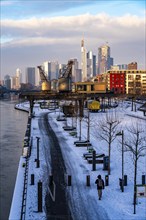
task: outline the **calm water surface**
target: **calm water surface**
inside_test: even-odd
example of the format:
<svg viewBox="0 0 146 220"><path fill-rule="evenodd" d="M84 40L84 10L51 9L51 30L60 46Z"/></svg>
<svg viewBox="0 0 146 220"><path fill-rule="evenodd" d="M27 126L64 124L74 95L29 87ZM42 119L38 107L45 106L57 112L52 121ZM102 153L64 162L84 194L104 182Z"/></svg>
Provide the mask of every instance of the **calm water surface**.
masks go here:
<svg viewBox="0 0 146 220"><path fill-rule="evenodd" d="M22 144L26 129L27 124L28 114L25 112L17 110L14 109L15 104L19 102L17 101L0 100L0 220L6 220L8 219L10 210L15 183L17 172L19 161L22 151Z"/></svg>

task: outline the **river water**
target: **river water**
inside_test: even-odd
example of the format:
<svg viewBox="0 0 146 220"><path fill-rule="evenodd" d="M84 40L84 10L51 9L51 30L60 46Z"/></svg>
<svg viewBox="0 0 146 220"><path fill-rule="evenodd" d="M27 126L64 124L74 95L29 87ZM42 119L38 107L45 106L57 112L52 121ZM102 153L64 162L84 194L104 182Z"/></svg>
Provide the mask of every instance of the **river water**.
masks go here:
<svg viewBox="0 0 146 220"><path fill-rule="evenodd" d="M17 172L20 157L22 153L22 146L27 124L28 114L28 113L14 109L15 104L18 103L18 100L0 100L0 220L8 220L11 205L15 183Z"/></svg>

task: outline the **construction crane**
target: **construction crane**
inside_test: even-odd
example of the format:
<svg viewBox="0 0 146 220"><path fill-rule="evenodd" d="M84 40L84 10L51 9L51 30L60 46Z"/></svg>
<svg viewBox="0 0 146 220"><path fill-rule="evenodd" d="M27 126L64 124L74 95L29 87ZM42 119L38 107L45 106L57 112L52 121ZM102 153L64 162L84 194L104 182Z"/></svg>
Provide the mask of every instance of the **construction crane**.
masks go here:
<svg viewBox="0 0 146 220"><path fill-rule="evenodd" d="M43 69L42 70L42 66L37 66L38 70L39 68L40 77L42 85L42 90L44 91L48 90L49 92L51 89L51 83L47 78Z"/></svg>
<svg viewBox="0 0 146 220"><path fill-rule="evenodd" d="M73 60L69 60L67 65L61 70L60 71L58 81L58 91L61 92L68 92L72 90L72 67L74 63L74 61Z"/></svg>

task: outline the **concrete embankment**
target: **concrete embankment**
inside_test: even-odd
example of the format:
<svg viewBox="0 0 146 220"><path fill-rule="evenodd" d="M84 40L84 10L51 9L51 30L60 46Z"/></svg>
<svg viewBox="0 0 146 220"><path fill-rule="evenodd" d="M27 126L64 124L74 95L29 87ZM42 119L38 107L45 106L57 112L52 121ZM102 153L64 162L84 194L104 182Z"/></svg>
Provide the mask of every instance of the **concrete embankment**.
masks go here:
<svg viewBox="0 0 146 220"><path fill-rule="evenodd" d="M28 157L27 157L30 151L31 139L30 140L31 126L31 119L29 115L28 119L27 128L25 134L24 140L23 142L22 155L20 158L17 175L14 191L13 196L10 212L9 219L24 219L25 212L26 206L27 186L28 182ZM29 112L29 108L26 108L26 107L23 109L22 105L16 105L15 108L22 111Z"/></svg>

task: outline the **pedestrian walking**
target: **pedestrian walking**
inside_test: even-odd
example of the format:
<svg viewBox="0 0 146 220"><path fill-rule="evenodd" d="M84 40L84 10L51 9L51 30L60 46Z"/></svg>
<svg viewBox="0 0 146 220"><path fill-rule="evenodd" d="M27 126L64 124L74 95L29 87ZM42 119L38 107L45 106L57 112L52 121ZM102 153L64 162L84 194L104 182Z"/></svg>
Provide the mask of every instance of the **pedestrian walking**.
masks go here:
<svg viewBox="0 0 146 220"><path fill-rule="evenodd" d="M104 182L102 178L101 179L101 175L98 175L96 180L95 183L96 185L97 183L97 187L99 200L101 200L102 196L102 191L104 188Z"/></svg>

